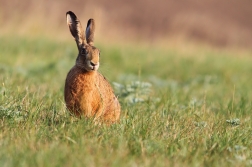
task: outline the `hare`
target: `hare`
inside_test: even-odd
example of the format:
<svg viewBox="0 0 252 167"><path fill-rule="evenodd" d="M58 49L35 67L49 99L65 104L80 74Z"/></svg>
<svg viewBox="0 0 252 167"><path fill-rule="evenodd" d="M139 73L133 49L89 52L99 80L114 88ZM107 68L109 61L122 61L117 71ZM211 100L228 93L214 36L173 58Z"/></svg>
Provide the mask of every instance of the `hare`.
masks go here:
<svg viewBox="0 0 252 167"><path fill-rule="evenodd" d="M119 121L121 107L117 98L114 94L113 90L109 83L103 75L98 72L99 65L100 51L94 45L94 39L95 23L94 19L89 19L87 23L86 32L83 31L81 24L79 20L73 12L69 11L66 14L67 23L69 27L70 31L76 42L79 52L75 64L72 68L67 75L65 82L65 86L64 95L67 109L73 114L78 117L83 117L92 118L99 121L104 121L108 123L114 123Z"/></svg>

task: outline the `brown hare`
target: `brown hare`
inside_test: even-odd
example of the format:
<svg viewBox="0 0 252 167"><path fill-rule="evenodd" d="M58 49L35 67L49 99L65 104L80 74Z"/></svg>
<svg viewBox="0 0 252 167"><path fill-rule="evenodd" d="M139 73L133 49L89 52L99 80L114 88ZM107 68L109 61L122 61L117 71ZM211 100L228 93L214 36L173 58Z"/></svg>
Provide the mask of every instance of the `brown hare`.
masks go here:
<svg viewBox="0 0 252 167"><path fill-rule="evenodd" d="M70 31L72 35L75 39L79 52L75 64L69 72L66 78L64 95L67 109L73 114L78 117L82 117L93 118L96 120L109 123L114 123L119 121L121 107L117 98L114 94L113 90L109 83L102 74L97 71L99 67L99 62L100 52L94 45L94 39L95 23L93 19L89 19L87 23L86 32L83 31L81 24L79 20L73 12L69 11L66 14L67 21Z"/></svg>

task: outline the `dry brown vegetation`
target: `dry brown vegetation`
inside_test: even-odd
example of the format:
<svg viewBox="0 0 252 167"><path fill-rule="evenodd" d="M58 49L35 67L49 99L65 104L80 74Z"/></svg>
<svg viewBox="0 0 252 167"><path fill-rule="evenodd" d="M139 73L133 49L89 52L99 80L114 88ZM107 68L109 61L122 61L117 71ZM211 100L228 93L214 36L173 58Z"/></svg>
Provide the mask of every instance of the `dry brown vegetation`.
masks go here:
<svg viewBox="0 0 252 167"><path fill-rule="evenodd" d="M110 0L112 1L98 0L97 1L87 0L83 1L79 0L66 1L68 0L56 0L52 1L48 0L41 1L33 0L26 0L22 1L16 0L0 0L0 28L1 34L13 32L20 33L27 33L39 35L49 34L55 37L60 36L69 35L66 31L65 12L72 9L81 19L84 25L87 18L93 17L98 21L97 36L108 36L112 39L128 40L130 39L151 41L149 42L160 40L180 39L192 41L205 42L212 45L221 47L232 46L247 48L252 48L252 12L251 8L252 4L252 0L243 0L239 1L235 0L224 1L214 0L207 1L189 0L185 1L165 0L159 0L155 1L151 0L134 1L132 0L124 1Z"/></svg>

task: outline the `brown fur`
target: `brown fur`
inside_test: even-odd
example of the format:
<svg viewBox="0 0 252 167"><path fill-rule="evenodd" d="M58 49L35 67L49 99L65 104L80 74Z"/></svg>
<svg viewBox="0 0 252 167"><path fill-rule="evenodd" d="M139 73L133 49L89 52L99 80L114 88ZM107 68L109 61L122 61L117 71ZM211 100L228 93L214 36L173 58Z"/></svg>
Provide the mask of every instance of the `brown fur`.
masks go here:
<svg viewBox="0 0 252 167"><path fill-rule="evenodd" d="M80 23L76 16L71 12L67 12L67 21L70 30L72 34L76 41L79 51L75 66L70 70L66 78L65 87L65 93L64 91L66 106L69 111L78 117L84 116L89 118L91 117L96 120L100 120L104 121L108 123L113 123L119 121L120 113L120 105L117 98L114 94L113 90L109 83L97 70L99 66L99 50L93 46L94 36L94 19L89 19L86 31L86 37L85 37Z"/></svg>

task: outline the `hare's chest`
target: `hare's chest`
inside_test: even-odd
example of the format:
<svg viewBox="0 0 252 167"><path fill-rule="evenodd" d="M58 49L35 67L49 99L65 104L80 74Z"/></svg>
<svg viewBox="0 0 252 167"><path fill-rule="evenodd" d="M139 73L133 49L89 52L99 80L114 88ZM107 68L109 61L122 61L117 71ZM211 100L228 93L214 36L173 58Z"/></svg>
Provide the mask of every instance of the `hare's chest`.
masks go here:
<svg viewBox="0 0 252 167"><path fill-rule="evenodd" d="M95 83L93 79L91 77L83 75L78 75L72 80L74 81L70 84L71 86L71 88L73 93L78 94L79 97L88 97L89 95L94 93L96 89L95 87Z"/></svg>
<svg viewBox="0 0 252 167"><path fill-rule="evenodd" d="M92 76L87 76L79 74L73 75L72 76L70 72L68 76L68 79L70 80L66 80L65 94L65 98L67 105L69 109L74 111L75 113L75 110L82 111L86 116L90 116L95 114L95 112L99 107L100 96L98 90L97 92L97 87L95 82Z"/></svg>
<svg viewBox="0 0 252 167"><path fill-rule="evenodd" d="M80 77L76 78L75 83L72 85L76 85L73 91L73 92L77 92L75 94L76 99L77 98L79 99L77 100L79 104L79 108L84 112L84 115L89 116L91 116L95 114L95 113L98 109L100 105L101 98L100 97L99 91L97 91L97 86L95 82L91 77L91 79L86 76L78 76Z"/></svg>

